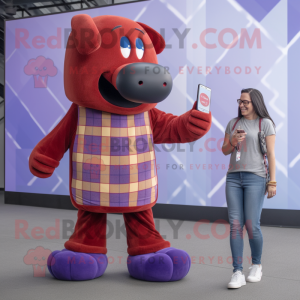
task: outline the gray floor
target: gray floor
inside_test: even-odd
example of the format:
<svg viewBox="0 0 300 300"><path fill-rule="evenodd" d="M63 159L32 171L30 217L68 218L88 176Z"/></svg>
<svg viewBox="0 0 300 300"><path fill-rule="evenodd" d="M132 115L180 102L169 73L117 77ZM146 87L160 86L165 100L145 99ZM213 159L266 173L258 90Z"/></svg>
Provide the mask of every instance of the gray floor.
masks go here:
<svg viewBox="0 0 300 300"><path fill-rule="evenodd" d="M158 283L138 281L128 275L126 264L126 238L117 228L124 223L121 215L108 215L108 220L111 225L110 234L108 241L108 256L110 256L110 263L104 275L98 279L82 282L64 282L53 279L47 270L45 277L33 277L33 265L27 265L22 261L28 250L41 246L52 251L62 249L67 237L62 235L70 233L63 230L63 223L76 221L76 211L8 205L3 205L3 192L0 191L0 258L1 262L0 283L0 300L71 299L99 299L105 297L112 299L132 300L137 299L201 299L273 299L299 299L300 289L300 261L299 257L300 241L300 229L267 227L262 228L264 237L263 266L263 280L259 283L254 284L248 283L245 287L235 290L228 290L226 286L231 274L229 239L225 231L224 225L218 225L215 232L211 224L202 224L199 228L199 232L204 235L209 234L209 239L202 239L196 236L194 232L195 222L183 222L178 231L178 238L172 227L172 222L165 220L156 220L160 232L171 242L172 246L186 250L194 259L190 272L183 281L168 283ZM35 227L40 227L44 230L55 225L55 219L59 219L59 239L50 239L45 236L41 239L34 239L31 234L31 230ZM15 236L16 230L15 224L16 220L25 220L28 224L27 234L31 239L25 239L21 234L19 239ZM249 264L247 257L250 257L249 245L246 241L244 256L244 270L247 275ZM220 235L225 234L225 239L216 238L212 234L216 232ZM187 234L192 237L187 240ZM199 258L205 263L199 263ZM175 225L179 221L173 221Z"/></svg>

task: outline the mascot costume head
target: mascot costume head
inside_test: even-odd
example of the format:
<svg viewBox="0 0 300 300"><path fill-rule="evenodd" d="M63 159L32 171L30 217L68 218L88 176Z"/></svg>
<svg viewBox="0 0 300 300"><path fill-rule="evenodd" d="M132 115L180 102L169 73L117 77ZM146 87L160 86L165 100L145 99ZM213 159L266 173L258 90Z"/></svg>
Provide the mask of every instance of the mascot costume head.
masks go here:
<svg viewBox="0 0 300 300"><path fill-rule="evenodd" d="M46 178L51 176L65 152L69 149L70 157L70 196L72 203L78 210L78 218L74 232L62 251L55 251L48 257L48 270L56 278L62 280L89 280L102 276L107 267L106 230L106 221L107 213L123 213L127 233L128 255L127 264L130 275L135 278L148 281L174 281L182 279L189 271L191 263L189 255L184 251L170 247L170 243L162 238L160 234L155 228L151 207L156 203L158 195L158 186L154 144L165 143L185 143L195 141L203 136L209 131L211 124L211 115L196 110L196 102L191 110L179 116L165 113L155 108L157 103L167 98L172 88L172 79L166 68L158 64L157 55L164 50L165 42L161 35L149 26L122 17L110 16L101 16L92 18L88 15L82 14L73 17L71 22L72 30L68 42L65 56L64 77L65 92L72 105L63 119L46 137L39 142L32 152L29 161L30 170L35 176Z"/></svg>

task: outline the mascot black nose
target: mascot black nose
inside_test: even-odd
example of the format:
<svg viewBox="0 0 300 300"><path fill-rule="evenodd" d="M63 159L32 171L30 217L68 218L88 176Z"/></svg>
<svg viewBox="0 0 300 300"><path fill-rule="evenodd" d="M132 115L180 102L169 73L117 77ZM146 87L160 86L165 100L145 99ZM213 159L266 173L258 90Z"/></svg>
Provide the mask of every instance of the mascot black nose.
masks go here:
<svg viewBox="0 0 300 300"><path fill-rule="evenodd" d="M127 65L123 68L119 70L116 80L115 85L120 94L126 99L133 102L142 103L157 103L162 101L167 98L171 91L173 82L171 76L166 68L157 64L149 63L133 63Z"/></svg>

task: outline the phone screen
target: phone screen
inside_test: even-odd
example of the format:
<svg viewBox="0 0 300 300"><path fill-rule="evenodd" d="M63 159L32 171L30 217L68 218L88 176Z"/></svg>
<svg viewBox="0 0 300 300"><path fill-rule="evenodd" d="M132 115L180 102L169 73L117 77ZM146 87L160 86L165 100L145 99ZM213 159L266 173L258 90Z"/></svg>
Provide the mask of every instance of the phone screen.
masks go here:
<svg viewBox="0 0 300 300"><path fill-rule="evenodd" d="M207 113L209 113L210 109L211 95L211 89L203 85L199 84L198 86L197 107L198 110Z"/></svg>

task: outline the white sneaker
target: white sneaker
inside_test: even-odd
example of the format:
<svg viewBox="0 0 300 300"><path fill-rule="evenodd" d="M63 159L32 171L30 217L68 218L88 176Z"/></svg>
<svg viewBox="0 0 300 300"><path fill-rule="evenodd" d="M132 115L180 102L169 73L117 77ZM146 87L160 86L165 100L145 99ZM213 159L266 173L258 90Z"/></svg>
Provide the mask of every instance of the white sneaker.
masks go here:
<svg viewBox="0 0 300 300"><path fill-rule="evenodd" d="M262 266L260 265L255 264L253 265L249 268L250 270L249 274L247 278L247 281L250 282L254 283L255 282L259 282L261 280L262 274Z"/></svg>
<svg viewBox="0 0 300 300"><path fill-rule="evenodd" d="M240 288L242 286L246 285L245 277L242 273L241 271L237 271L232 275L231 280L228 284L228 288Z"/></svg>

